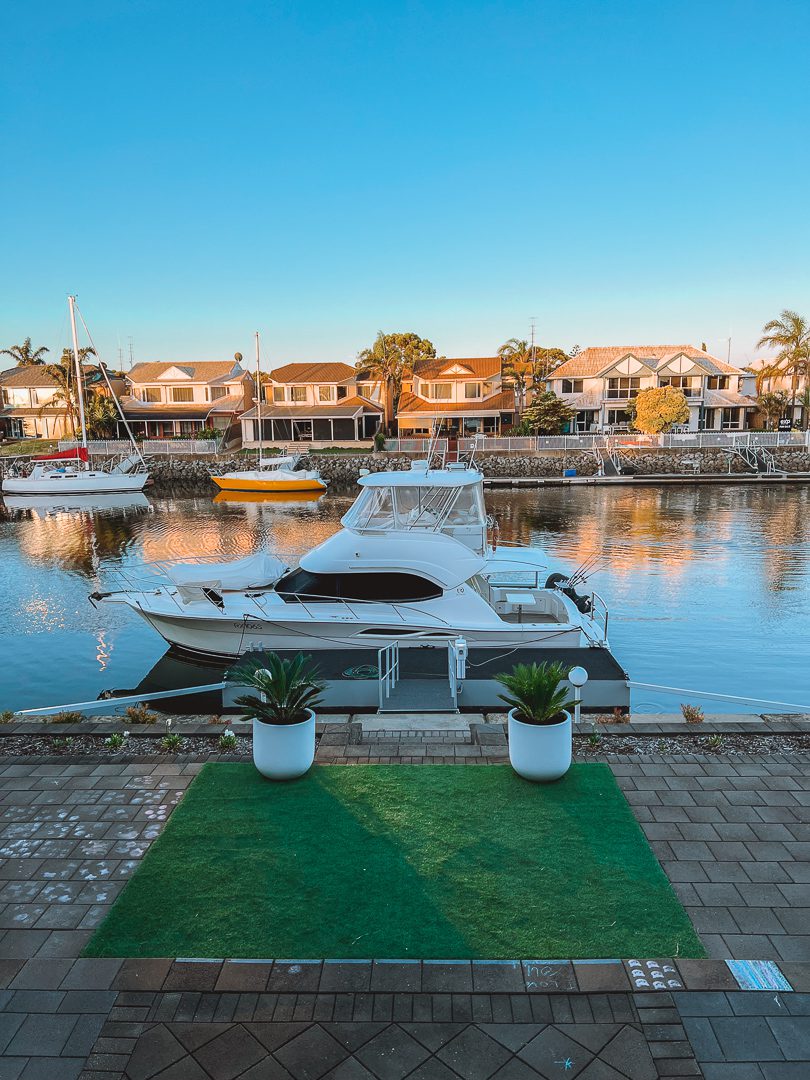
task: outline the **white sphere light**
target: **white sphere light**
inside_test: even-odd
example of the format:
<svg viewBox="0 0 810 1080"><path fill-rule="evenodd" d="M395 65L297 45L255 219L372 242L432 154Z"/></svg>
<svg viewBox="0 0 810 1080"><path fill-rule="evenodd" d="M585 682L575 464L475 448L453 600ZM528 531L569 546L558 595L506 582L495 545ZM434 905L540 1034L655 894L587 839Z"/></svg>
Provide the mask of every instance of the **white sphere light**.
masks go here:
<svg viewBox="0 0 810 1080"><path fill-rule="evenodd" d="M568 679L571 684L576 687L583 687L588 680L588 673L582 666L575 666L570 671L568 675Z"/></svg>

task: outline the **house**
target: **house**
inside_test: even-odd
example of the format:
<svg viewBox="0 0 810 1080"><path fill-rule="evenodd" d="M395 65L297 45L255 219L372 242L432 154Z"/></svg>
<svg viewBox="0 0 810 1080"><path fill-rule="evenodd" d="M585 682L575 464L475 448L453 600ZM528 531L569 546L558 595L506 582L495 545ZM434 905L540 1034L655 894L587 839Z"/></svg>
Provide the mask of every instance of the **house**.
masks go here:
<svg viewBox="0 0 810 1080"><path fill-rule="evenodd" d="M51 439L71 438L73 434L66 403L60 392L60 383L47 371L47 365L19 365L0 372L0 437L16 439L30 438ZM98 366L87 365L83 368L85 387L97 393L109 395L107 382ZM108 376L115 394L119 395L124 389L123 381L110 372Z"/></svg>
<svg viewBox="0 0 810 1080"><path fill-rule="evenodd" d="M672 385L682 390L689 404L688 429L693 430L740 430L749 428L757 407L755 399L746 393L745 372L690 345L632 345L587 348L558 367L548 379L549 388L576 410L575 429L584 432L628 426L631 422L630 404L642 389Z"/></svg>
<svg viewBox="0 0 810 1080"><path fill-rule="evenodd" d="M262 384L261 422L263 443L279 442L312 441L332 443L370 440L379 427L383 410L381 405L379 384L357 368L341 362L289 363L272 371ZM258 408L254 407L241 416L243 446L258 446Z"/></svg>
<svg viewBox="0 0 810 1080"><path fill-rule="evenodd" d="M806 373L788 373L769 375L762 384L762 394L779 393L785 395L789 403L796 402L793 406L788 404L784 411L785 417L790 417L794 426L805 427L810 405L810 381ZM751 362L743 371L745 392L752 396L757 395L756 382L761 371L772 367L777 363L774 359L758 358ZM765 418L761 414L759 420L764 424Z"/></svg>
<svg viewBox="0 0 810 1080"><path fill-rule="evenodd" d="M193 436L204 428L229 429L254 402L255 381L236 359L229 361L198 362L190 363L154 362L137 363L126 376L128 392L121 400L123 410L133 434L153 438L164 438L176 436Z"/></svg>
<svg viewBox="0 0 810 1080"><path fill-rule="evenodd" d="M461 435L498 434L513 423L515 412L514 392L502 384L502 360L496 357L450 359L442 358L417 362L411 378L404 381L396 416L400 437L426 436L430 434L435 421L442 420L444 429Z"/></svg>

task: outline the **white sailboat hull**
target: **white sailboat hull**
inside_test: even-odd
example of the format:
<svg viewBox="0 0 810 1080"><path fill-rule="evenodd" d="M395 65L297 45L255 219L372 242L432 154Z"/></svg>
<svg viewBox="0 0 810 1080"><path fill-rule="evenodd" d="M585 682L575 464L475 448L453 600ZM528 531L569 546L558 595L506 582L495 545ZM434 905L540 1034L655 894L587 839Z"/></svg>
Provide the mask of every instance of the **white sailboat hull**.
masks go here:
<svg viewBox="0 0 810 1080"><path fill-rule="evenodd" d="M8 477L2 481L2 490L4 494L24 496L102 495L141 492L148 478L147 473L122 473L94 471L53 471L44 476L18 477Z"/></svg>

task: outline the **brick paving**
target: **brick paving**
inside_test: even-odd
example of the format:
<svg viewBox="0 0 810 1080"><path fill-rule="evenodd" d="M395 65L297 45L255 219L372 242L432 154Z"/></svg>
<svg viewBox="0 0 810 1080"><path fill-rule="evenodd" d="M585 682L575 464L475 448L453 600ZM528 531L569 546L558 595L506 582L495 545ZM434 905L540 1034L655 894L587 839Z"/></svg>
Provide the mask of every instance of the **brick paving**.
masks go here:
<svg viewBox="0 0 810 1080"><path fill-rule="evenodd" d="M714 961L670 961L679 989L633 995L628 964L323 964L81 960L79 954L200 767L199 763L18 759L0 768L0 1080L112 1080L256 1078L461 1078L583 1076L585 1080L706 1075L707 1080L793 1080L810 1076L810 926L810 760L793 756L753 760L742 755L730 759L613 757L610 766ZM412 737L321 738L321 761L435 761L476 764L505 760L506 748L499 730L477 724L467 737L426 732ZM796 993L740 992L722 958L775 959Z"/></svg>

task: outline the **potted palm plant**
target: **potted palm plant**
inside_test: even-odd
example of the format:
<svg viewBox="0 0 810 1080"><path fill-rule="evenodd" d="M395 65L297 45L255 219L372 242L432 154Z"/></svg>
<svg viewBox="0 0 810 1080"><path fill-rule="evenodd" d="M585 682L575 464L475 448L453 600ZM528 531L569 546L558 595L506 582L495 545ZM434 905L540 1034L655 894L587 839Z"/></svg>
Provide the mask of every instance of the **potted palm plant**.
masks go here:
<svg viewBox="0 0 810 1080"><path fill-rule="evenodd" d="M559 663L517 664L511 672L495 676L510 693L499 695L510 708L508 715L508 736L510 763L520 776L533 781L552 781L561 778L569 769L572 756L572 720L569 710L574 704L563 684L569 670Z"/></svg>
<svg viewBox="0 0 810 1080"><path fill-rule="evenodd" d="M262 659L244 663L232 672L230 679L254 692L236 698L236 703L244 708L253 719L253 758L256 768L267 778L277 780L293 779L304 775L313 764L315 749L315 709L320 703L323 686L310 662L311 657L300 654L291 659L283 659L273 653Z"/></svg>

